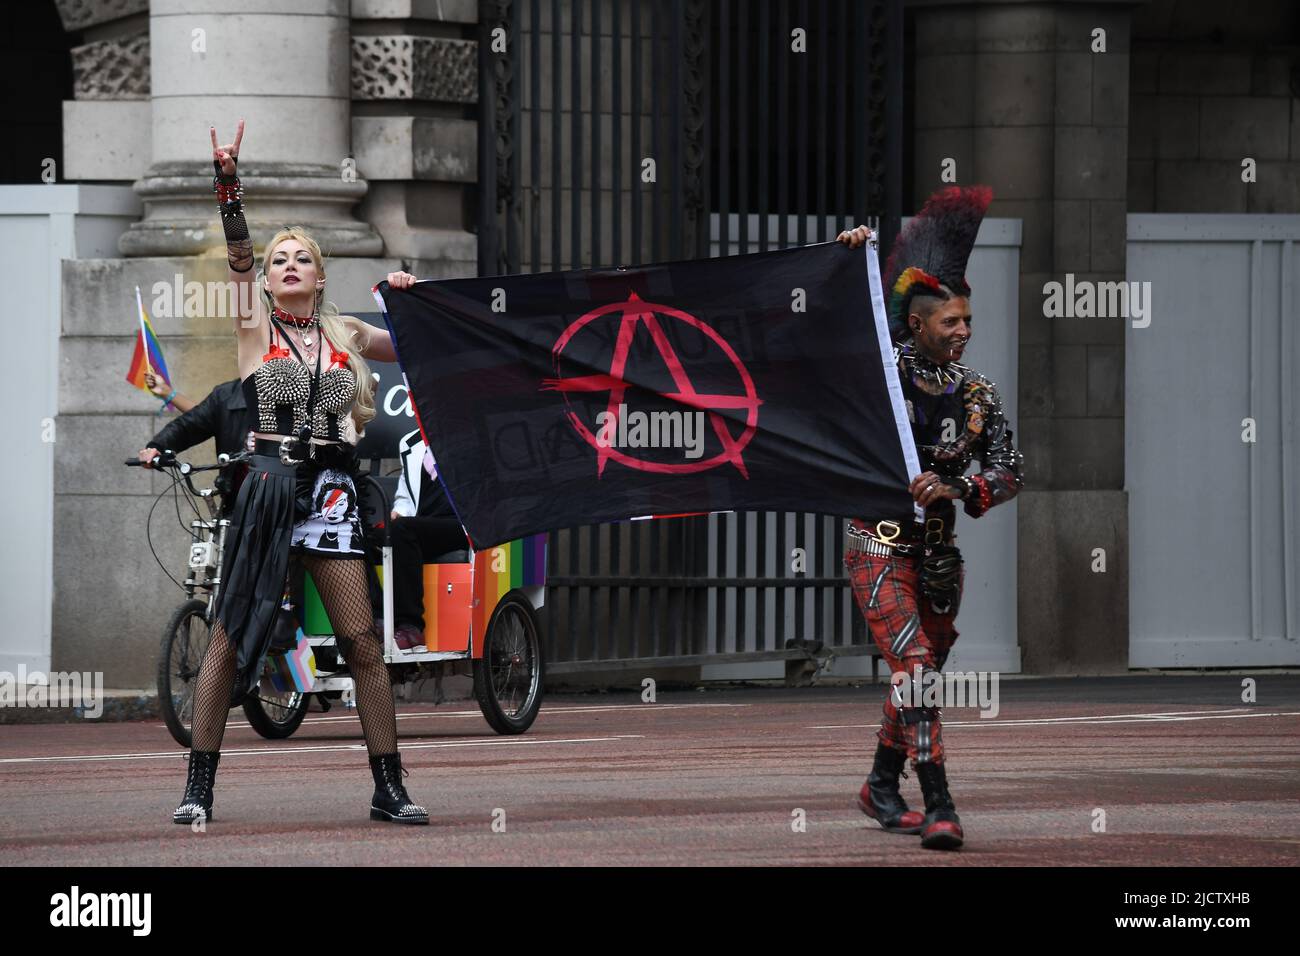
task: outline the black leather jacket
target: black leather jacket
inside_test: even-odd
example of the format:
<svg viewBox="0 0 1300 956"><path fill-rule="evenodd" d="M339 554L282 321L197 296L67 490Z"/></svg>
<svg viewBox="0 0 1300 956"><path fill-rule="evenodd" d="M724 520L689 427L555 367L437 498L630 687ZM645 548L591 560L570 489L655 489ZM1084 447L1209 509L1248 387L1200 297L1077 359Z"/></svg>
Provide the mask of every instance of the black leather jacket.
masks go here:
<svg viewBox="0 0 1300 956"><path fill-rule="evenodd" d="M168 423L146 446L180 453L213 437L216 441L216 452L234 455L244 450L246 438L250 426L246 401L237 378L220 384L213 389L206 398L192 409Z"/></svg>

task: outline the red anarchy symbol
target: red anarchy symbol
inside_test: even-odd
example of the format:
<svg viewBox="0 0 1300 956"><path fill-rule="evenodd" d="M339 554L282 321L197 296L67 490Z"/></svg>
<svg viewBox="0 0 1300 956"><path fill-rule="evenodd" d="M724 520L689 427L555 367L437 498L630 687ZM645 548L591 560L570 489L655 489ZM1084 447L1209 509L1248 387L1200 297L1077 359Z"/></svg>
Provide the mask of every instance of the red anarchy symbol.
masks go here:
<svg viewBox="0 0 1300 956"><path fill-rule="evenodd" d="M566 414L578 434L598 452L598 475L602 475L610 458L632 469L669 474L686 474L705 471L730 462L744 478L749 478L742 454L756 431L759 401L750 373L728 342L707 324L684 311L643 301L633 292L626 301L612 303L590 311L573 322L556 341L552 351L558 376L561 352L579 331L601 316L622 311L622 315L609 373L567 378L544 379L543 388L564 392L609 392L609 420L617 429L619 408L628 385L624 377L627 360L638 324L644 323L673 380L676 390L662 396L694 409L707 410L710 423L723 448L719 455L698 462L670 463L647 461L627 455L617 448L602 444L570 407ZM661 325L657 313L676 319L702 332L722 350L738 373L745 394L697 393ZM731 436L726 418L713 409L739 409L746 409L745 424L739 436Z"/></svg>

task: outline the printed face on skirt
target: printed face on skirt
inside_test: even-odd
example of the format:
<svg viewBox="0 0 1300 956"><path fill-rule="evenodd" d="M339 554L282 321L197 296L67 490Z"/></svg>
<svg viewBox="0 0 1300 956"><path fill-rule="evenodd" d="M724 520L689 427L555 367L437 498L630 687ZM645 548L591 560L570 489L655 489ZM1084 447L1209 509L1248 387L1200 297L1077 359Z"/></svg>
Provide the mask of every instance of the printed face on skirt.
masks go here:
<svg viewBox="0 0 1300 956"><path fill-rule="evenodd" d="M362 557L365 553L355 485L350 475L340 470L327 468L317 474L312 496L313 512L295 525L291 545L296 549L307 549L319 554L338 557Z"/></svg>
<svg viewBox="0 0 1300 956"><path fill-rule="evenodd" d="M336 487L327 489L323 503L318 506L318 511L323 520L333 524L339 523L345 520L353 505L352 496L347 488L341 487Z"/></svg>

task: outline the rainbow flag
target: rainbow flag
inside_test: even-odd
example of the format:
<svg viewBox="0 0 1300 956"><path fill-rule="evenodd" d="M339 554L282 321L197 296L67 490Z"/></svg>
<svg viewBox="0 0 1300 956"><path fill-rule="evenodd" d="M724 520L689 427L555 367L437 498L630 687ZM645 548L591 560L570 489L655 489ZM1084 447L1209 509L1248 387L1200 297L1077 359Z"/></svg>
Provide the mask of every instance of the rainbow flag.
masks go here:
<svg viewBox="0 0 1300 956"><path fill-rule="evenodd" d="M314 651L300 627L297 631L298 642L296 647L279 654L275 653L269 654L267 658L271 665L271 681L274 688L279 692L283 693L295 690L301 693L309 692L313 688L315 681L315 664Z"/></svg>
<svg viewBox="0 0 1300 956"><path fill-rule="evenodd" d="M513 588L541 585L545 584L545 570L547 534L543 533L511 541L498 546L474 552L474 595L472 623L474 645L476 654L480 652L489 621L501 598Z"/></svg>
<svg viewBox="0 0 1300 956"><path fill-rule="evenodd" d="M139 334L136 339L135 348L130 368L126 376L126 382L151 394L145 381L145 374L147 370L171 386L169 375L160 345L142 303L139 287L135 288L139 321Z"/></svg>

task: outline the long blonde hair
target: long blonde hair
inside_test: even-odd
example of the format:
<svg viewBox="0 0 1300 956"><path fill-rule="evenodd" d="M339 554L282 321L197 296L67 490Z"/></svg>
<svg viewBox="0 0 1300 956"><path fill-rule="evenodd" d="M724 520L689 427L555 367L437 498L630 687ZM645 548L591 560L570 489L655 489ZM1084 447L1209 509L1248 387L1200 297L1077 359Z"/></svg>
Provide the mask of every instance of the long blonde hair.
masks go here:
<svg viewBox="0 0 1300 956"><path fill-rule="evenodd" d="M321 327L328 340L348 353L348 365L356 376L357 390L351 414L359 433L375 417L374 384L367 362L361 354L356 338L357 333L345 323L335 303L323 301L324 288L317 293L317 306ZM323 258L319 245L306 231L298 227L287 227L274 235L265 248L258 284L268 315L275 304L265 282L274 249L286 239L295 239L309 251L320 276L324 276Z"/></svg>

